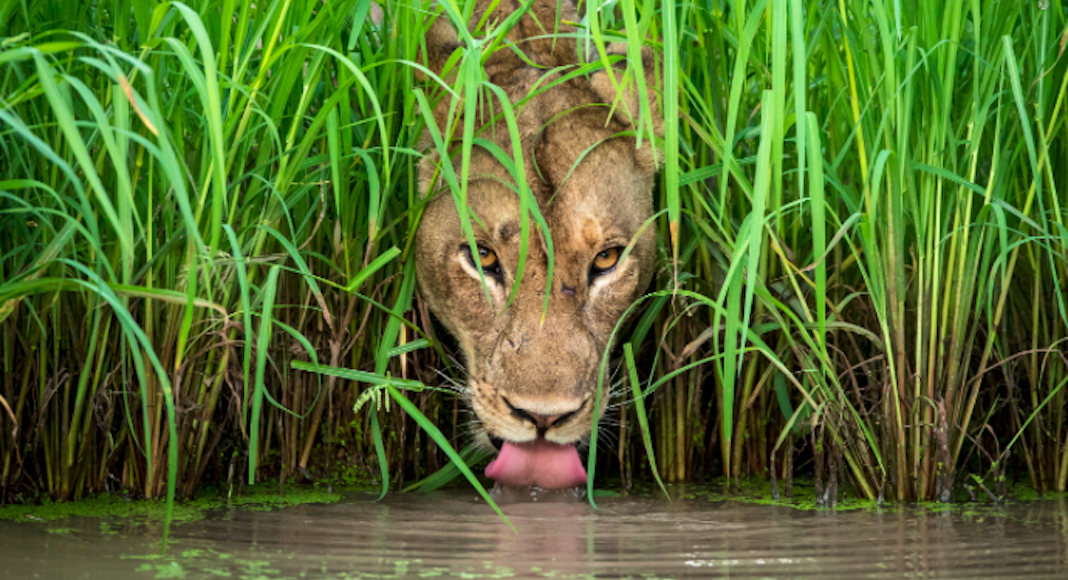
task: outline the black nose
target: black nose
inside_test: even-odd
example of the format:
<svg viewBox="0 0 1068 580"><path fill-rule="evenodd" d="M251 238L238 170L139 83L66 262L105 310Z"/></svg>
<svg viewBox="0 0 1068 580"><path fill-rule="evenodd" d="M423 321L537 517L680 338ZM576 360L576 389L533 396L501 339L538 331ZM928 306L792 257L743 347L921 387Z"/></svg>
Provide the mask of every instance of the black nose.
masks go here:
<svg viewBox="0 0 1068 580"><path fill-rule="evenodd" d="M534 425L541 434L550 427L561 425L576 415L586 403L584 402L577 408L571 411L561 414L545 415L531 412L525 409L515 407L507 399L502 397L503 400L510 410L511 414L518 419L528 421Z"/></svg>

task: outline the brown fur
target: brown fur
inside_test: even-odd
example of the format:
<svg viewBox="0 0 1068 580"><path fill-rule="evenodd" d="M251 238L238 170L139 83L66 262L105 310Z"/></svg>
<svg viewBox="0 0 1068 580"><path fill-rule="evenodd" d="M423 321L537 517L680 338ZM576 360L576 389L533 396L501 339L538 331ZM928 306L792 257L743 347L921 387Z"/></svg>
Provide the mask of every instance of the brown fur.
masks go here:
<svg viewBox="0 0 1068 580"><path fill-rule="evenodd" d="M504 309L515 278L520 246L520 203L510 175L489 152L475 145L472 152L468 199L478 243L499 255L502 278L486 276L490 301L464 250L466 242L453 198L435 178L439 157L429 154L419 167L422 193L435 196L426 209L416 238L417 275L423 298L459 342L465 354L469 376L468 394L474 410L486 432L510 441L529 441L541 434L550 441L570 444L589 434L599 363L618 319L648 285L655 268L655 238L650 227L637 240L633 239L653 211L652 195L656 165L647 139L638 149L633 136L616 136L631 129L631 111L637 117L637 98L629 94L618 100L605 71L574 79L535 96L516 114L526 165L526 179L548 225L554 246L555 268L548 310L542 319L548 260L544 241L532 226L525 273L513 304ZM541 26L528 13L506 37L539 67L530 66L504 46L484 63L489 81L501 87L515 104L559 73L550 69L576 64L576 44L573 38L530 38L553 32L558 0L537 0L531 9ZM428 33L425 63L438 75L460 42L443 14ZM592 278L591 265L598 252L626 246L635 240L629 259L619 262L613 272ZM512 153L508 130L502 120L479 135ZM514 0L501 0L487 22L502 21L521 5ZM444 132L450 103L447 96L434 112L439 131ZM579 21L569 0L561 0L561 21ZM490 0L478 0L471 26L482 19ZM475 120L476 131L490 121L488 113ZM560 22L560 34L574 34L575 28ZM652 57L645 59L652 94ZM459 177L461 163L457 155L453 163ZM575 161L596 144L574 169ZM537 421L512 411L520 409ZM423 146L433 148L425 135ZM609 104L618 102L614 115Z"/></svg>

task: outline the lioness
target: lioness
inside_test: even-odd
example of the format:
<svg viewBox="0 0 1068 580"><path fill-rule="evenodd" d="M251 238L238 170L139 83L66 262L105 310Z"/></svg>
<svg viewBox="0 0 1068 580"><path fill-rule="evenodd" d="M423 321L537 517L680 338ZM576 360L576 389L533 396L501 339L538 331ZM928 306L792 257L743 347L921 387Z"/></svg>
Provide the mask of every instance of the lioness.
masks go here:
<svg viewBox="0 0 1068 580"><path fill-rule="evenodd" d="M452 194L437 195L428 204L417 234L416 267L422 298L458 341L467 359L469 401L486 435L501 442L499 455L486 469L486 475L504 485L562 488L583 484L588 478L575 446L590 434L600 357L618 320L649 283L655 267L655 238L651 228L638 232L652 213L656 159L647 138L638 149L632 123L638 118L637 90L618 97L605 70L573 79L540 93L516 112L526 166L526 179L548 225L554 247L555 264L548 310L542 315L548 263L545 238L532 227L525 271L513 303L506 309L520 256L521 213L512 177L490 151L476 145L472 154L468 196L478 253L470 251ZM507 36L508 43L484 62L488 80L502 88L513 104L577 66L575 9L569 0L537 0ZM429 29L424 63L438 75L461 42L443 15ZM485 128L479 135L511 153L512 146L504 120L486 128L500 108L480 103L476 129ZM478 0L470 23L502 21L521 6L516 0ZM435 178L439 157L433 153L420 162L421 193L432 196L446 190ZM446 97L434 112L439 131L443 133L450 103ZM647 50L643 58L650 95L654 95L653 57ZM609 54L626 54L624 46L609 45ZM627 260L620 261L624 248L635 241ZM479 268L488 286L489 301L480 281ZM455 156L454 168L460 175L460 156ZM424 134L424 145L432 150L431 140Z"/></svg>

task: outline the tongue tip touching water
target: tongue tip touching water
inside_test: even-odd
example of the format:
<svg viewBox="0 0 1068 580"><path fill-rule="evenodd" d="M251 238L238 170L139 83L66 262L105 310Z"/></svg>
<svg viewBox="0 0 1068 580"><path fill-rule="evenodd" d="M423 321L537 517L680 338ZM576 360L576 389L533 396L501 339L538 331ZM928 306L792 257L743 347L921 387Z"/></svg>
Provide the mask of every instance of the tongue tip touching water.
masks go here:
<svg viewBox="0 0 1068 580"><path fill-rule="evenodd" d="M485 472L486 476L501 484L514 487L535 486L545 489L562 489L584 485L587 480L587 474L574 444L558 444L541 439L519 443L505 442L497 458L488 465Z"/></svg>

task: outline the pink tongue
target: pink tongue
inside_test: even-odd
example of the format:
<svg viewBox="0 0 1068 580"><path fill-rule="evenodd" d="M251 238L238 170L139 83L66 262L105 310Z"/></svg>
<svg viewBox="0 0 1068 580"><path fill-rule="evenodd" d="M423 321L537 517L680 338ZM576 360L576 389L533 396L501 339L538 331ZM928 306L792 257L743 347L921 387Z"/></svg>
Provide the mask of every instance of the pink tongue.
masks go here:
<svg viewBox="0 0 1068 580"><path fill-rule="evenodd" d="M485 475L503 485L514 486L536 486L546 489L554 489L575 487L587 483L587 474L573 444L562 445L540 439L536 441L520 443L505 443L496 459L487 466Z"/></svg>

